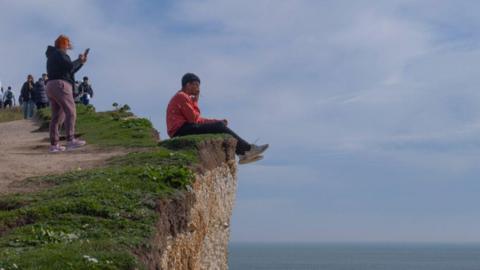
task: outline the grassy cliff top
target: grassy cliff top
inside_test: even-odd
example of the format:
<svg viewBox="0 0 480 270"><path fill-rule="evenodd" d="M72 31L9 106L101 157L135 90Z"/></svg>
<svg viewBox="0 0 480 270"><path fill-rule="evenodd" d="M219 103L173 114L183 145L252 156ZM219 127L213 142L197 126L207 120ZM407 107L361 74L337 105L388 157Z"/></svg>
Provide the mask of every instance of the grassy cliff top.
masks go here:
<svg viewBox="0 0 480 270"><path fill-rule="evenodd" d="M0 198L0 269L144 269L134 254L136 250L148 248L148 242L153 233L158 214L156 208L159 200L180 195L192 183L194 176L190 166L199 161L195 145L204 139L219 138L224 136L191 136L165 141L158 145L152 133L153 129L149 120L133 118L131 113L124 111L96 112L90 107L80 106L78 110L78 132L91 143L107 147L111 146L142 147L142 152L133 152L125 156L111 159L105 167L50 176L27 179L25 185L42 186L41 190L33 193L8 195ZM50 113L46 110L39 111L39 117L44 121L48 121Z"/></svg>
<svg viewBox="0 0 480 270"><path fill-rule="evenodd" d="M77 105L77 117L76 132L90 144L101 146L145 147L151 147L157 145L157 140L155 134L156 132L149 120L142 118L137 118L127 109L122 108L111 111L101 112L96 112L94 106ZM42 128L48 128L48 124L51 118L51 110L48 107L37 112L38 117L42 122Z"/></svg>

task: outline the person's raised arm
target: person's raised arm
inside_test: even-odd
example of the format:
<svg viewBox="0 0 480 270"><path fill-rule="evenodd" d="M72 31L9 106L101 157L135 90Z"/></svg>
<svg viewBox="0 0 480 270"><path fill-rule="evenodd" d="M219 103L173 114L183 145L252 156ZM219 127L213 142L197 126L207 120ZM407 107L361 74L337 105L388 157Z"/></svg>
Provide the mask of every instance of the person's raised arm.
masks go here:
<svg viewBox="0 0 480 270"><path fill-rule="evenodd" d="M72 62L72 69L73 73L76 73L83 65L82 61L80 58Z"/></svg>
<svg viewBox="0 0 480 270"><path fill-rule="evenodd" d="M75 73L86 63L87 59L87 51L83 52L85 53L79 55L78 59L72 62L73 66L72 69L73 73Z"/></svg>
<svg viewBox="0 0 480 270"><path fill-rule="evenodd" d="M179 108L182 114L186 119L188 123L197 123L200 117L200 115L195 108L193 101L189 100L191 98L181 95L179 98L178 108Z"/></svg>

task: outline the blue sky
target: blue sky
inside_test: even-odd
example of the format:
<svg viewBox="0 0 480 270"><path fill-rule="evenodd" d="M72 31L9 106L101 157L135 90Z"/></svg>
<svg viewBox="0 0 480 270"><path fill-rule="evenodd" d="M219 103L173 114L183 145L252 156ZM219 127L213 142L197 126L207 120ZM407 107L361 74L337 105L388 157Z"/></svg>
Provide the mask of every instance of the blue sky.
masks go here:
<svg viewBox="0 0 480 270"><path fill-rule="evenodd" d="M228 118L232 128L249 140L272 144L263 162L239 167L239 186L232 227L232 241L398 241L479 242L480 219L477 209L480 189L478 160L480 156L480 80L479 7L478 1L407 0L377 1L252 0L236 1L207 0L197 1L58 1L0 0L0 80L18 89L27 73L42 74L45 65L44 50L61 32L70 35L75 45L74 56L87 47L92 47L90 60L78 76L89 75L96 91L94 102L98 109L108 109L112 102L127 103L140 115L150 118L165 138L165 108L170 97L179 87L180 77L186 72L196 72L202 79L201 107L205 116Z"/></svg>

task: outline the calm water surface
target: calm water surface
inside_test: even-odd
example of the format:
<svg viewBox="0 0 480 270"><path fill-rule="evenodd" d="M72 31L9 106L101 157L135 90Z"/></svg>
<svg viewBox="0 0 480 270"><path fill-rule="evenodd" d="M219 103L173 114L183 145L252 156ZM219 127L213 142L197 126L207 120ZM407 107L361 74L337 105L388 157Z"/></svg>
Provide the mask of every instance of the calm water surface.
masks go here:
<svg viewBox="0 0 480 270"><path fill-rule="evenodd" d="M460 245L450 244L246 244L230 243L229 266L231 270L294 270L320 269L331 270L413 270L480 270L480 244L475 245L471 244Z"/></svg>

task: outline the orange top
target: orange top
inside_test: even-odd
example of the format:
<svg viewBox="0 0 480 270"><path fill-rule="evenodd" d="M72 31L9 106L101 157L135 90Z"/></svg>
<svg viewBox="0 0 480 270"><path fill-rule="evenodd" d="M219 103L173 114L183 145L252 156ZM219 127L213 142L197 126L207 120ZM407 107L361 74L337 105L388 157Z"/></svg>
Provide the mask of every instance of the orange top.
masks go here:
<svg viewBox="0 0 480 270"><path fill-rule="evenodd" d="M186 123L209 123L221 121L222 120L202 118L200 115L200 110L198 106L198 101L184 92L179 90L172 98L168 104L166 118L168 134L172 138L178 130Z"/></svg>

